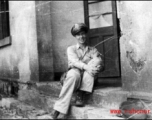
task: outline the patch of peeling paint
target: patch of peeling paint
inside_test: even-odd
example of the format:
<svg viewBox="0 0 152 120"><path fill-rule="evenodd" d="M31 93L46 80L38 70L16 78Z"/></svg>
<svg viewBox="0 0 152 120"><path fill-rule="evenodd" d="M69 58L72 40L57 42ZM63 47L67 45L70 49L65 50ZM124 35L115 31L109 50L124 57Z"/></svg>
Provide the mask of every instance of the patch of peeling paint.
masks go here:
<svg viewBox="0 0 152 120"><path fill-rule="evenodd" d="M126 57L128 58L131 68L137 73L139 73L144 67L146 60L142 58L141 58L137 60L135 60L134 55L135 55L134 51L126 51Z"/></svg>

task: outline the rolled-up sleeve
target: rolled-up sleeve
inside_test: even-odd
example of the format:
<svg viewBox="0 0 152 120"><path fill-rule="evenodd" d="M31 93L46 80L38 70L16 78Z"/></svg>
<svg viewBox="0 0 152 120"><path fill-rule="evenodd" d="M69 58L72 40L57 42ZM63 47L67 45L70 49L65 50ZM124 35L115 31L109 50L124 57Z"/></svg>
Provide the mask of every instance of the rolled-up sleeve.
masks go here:
<svg viewBox="0 0 152 120"><path fill-rule="evenodd" d="M99 61L100 63L100 70L101 72L104 68L103 57L102 59L103 55L95 48L94 47L91 54L93 59L95 57L101 58L97 60L101 60Z"/></svg>
<svg viewBox="0 0 152 120"><path fill-rule="evenodd" d="M68 67L76 67L82 70L84 65L86 64L84 63L80 60L79 59L75 50L74 47L68 47L67 49L68 63Z"/></svg>
<svg viewBox="0 0 152 120"><path fill-rule="evenodd" d="M96 57L100 58L101 65L103 66L102 54L95 48L94 49L93 47L92 52L91 54L92 58Z"/></svg>
<svg viewBox="0 0 152 120"><path fill-rule="evenodd" d="M101 57L101 55L96 48L92 48L91 53L92 58L97 57Z"/></svg>

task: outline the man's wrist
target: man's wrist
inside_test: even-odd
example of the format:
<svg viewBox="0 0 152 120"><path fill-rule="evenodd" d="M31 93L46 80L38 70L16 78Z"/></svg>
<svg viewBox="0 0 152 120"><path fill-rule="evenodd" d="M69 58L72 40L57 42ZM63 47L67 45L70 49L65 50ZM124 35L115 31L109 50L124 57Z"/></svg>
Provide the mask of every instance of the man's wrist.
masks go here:
<svg viewBox="0 0 152 120"><path fill-rule="evenodd" d="M83 68L82 66L83 70L86 70L86 66L88 65L84 64L83 63Z"/></svg>

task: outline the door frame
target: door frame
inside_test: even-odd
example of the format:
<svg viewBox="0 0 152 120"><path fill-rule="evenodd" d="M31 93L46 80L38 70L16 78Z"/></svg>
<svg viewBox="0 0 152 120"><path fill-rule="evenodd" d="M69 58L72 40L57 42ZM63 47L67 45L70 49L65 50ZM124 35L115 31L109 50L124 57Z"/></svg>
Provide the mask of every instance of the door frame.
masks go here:
<svg viewBox="0 0 152 120"><path fill-rule="evenodd" d="M95 82L95 86L105 86L105 85L109 86L113 85L111 86L122 86L121 77L121 63L120 59L121 61L120 56L120 41L119 43L120 35L120 28L119 24L120 26L119 22L120 24L117 14L117 1L115 0L113 1L111 0L112 2L113 22L113 26L115 30L116 28L116 31L114 31L114 34L117 35L118 39L118 51L119 67L119 75L118 77L114 77L110 78L109 77L105 78L97 78L99 79ZM88 0L84 0L83 2L84 6L84 22L90 29L89 25L89 21L88 17L85 16L88 15L89 15Z"/></svg>

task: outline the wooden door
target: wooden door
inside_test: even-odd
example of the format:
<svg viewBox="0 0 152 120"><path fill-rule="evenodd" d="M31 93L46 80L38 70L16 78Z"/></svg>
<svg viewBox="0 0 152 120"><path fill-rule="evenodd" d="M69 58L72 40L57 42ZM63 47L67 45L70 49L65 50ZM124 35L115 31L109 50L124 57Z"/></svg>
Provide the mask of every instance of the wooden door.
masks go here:
<svg viewBox="0 0 152 120"><path fill-rule="evenodd" d="M116 1L105 1L98 0L94 1L84 1L85 18L85 22L89 27L90 28L89 35L89 43L92 47L93 46L101 42L103 42L96 47L101 54L103 55L104 67L104 71L99 74L98 77L102 78L113 77L118 77L120 76L119 51L119 45L117 31L116 9ZM109 37L114 37L114 39L105 40L108 38L111 38Z"/></svg>

